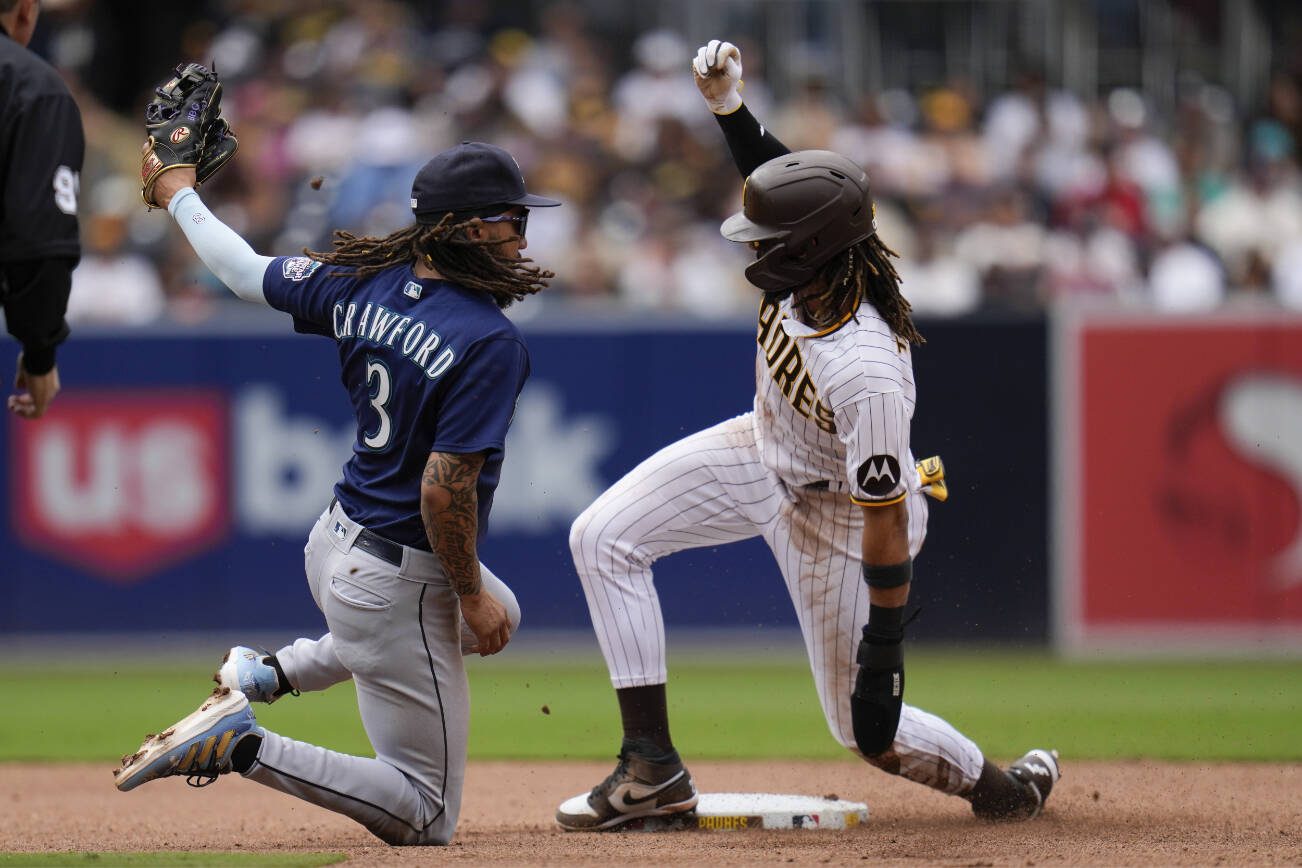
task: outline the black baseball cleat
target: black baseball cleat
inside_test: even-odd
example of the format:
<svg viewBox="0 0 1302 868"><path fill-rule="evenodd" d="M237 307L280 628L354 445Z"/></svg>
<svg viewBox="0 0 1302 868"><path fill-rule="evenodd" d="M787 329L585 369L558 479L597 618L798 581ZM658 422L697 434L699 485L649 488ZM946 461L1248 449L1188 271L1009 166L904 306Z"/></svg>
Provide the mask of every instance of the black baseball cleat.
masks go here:
<svg viewBox="0 0 1302 868"><path fill-rule="evenodd" d="M1009 766L1007 771L1001 771L988 761L971 796L972 809L978 818L997 821L1016 821L1032 819L1040 815L1055 783L1061 778L1058 752L1054 750L1033 749Z"/></svg>
<svg viewBox="0 0 1302 868"><path fill-rule="evenodd" d="M1058 751L1054 750L1033 749L1009 766L1008 773L1022 782L1034 788L1039 796L1039 809L1042 809L1054 786L1061 776Z"/></svg>
<svg viewBox="0 0 1302 868"><path fill-rule="evenodd" d="M615 771L589 793L576 796L564 802L556 812L556 822L566 831L593 831L612 830L634 819L675 814L691 811L697 804L698 796L691 777L675 751L660 763L626 750L621 752Z"/></svg>

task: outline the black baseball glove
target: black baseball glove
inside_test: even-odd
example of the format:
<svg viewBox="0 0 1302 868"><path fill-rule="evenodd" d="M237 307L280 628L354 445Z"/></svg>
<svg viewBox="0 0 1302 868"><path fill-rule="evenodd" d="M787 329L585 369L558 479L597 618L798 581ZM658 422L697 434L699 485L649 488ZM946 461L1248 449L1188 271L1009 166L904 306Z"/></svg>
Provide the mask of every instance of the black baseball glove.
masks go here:
<svg viewBox="0 0 1302 868"><path fill-rule="evenodd" d="M204 182L227 162L238 148L238 140L231 132L228 122L220 116L221 85L216 73L197 63L177 66L175 76L155 89L155 97L145 108L145 128L148 138L141 168L142 198L148 207L160 207L153 197L155 181L166 171L177 168L195 168L197 185Z"/></svg>

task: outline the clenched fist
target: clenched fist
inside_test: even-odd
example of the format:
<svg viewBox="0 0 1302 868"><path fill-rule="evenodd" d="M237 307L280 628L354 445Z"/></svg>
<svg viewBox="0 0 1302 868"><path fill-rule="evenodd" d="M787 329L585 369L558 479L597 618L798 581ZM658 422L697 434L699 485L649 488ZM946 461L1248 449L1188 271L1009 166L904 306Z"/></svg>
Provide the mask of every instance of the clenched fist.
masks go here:
<svg viewBox="0 0 1302 868"><path fill-rule="evenodd" d="M692 64L693 76L698 87L713 113L723 115L734 113L743 103L740 95L742 67L739 49L734 44L716 39L699 48Z"/></svg>

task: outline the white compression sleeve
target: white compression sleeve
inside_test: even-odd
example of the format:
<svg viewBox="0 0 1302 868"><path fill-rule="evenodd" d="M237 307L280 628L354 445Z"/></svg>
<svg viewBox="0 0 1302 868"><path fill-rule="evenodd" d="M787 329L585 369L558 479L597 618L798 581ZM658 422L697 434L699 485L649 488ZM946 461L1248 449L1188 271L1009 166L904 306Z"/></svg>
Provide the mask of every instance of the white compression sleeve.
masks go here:
<svg viewBox="0 0 1302 868"><path fill-rule="evenodd" d="M168 210L183 231L196 253L208 268L241 299L267 304L263 289L263 277L273 258L257 254L245 240L215 217L192 188L187 187L176 193L168 204Z"/></svg>

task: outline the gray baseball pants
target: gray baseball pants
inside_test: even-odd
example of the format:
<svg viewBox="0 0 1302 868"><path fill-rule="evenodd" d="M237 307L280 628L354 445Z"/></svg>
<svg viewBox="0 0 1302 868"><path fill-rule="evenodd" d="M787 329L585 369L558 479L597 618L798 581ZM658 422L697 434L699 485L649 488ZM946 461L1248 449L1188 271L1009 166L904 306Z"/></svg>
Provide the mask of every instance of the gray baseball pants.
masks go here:
<svg viewBox="0 0 1302 868"><path fill-rule="evenodd" d="M245 777L355 819L383 841L396 845L448 844L457 826L464 778L469 715L469 693L463 661L463 645L473 647L473 634L464 642L459 603L434 555L404 546L401 567L389 563L353 545L361 529L336 505L322 515L312 530L305 551L306 574L313 597L325 617L329 632L319 640L301 638L276 653L290 684L300 691L320 690L352 678L362 721L376 758L351 756L269 732ZM518 604L509 588L481 564L484 585L506 606L515 632L520 618Z"/></svg>

